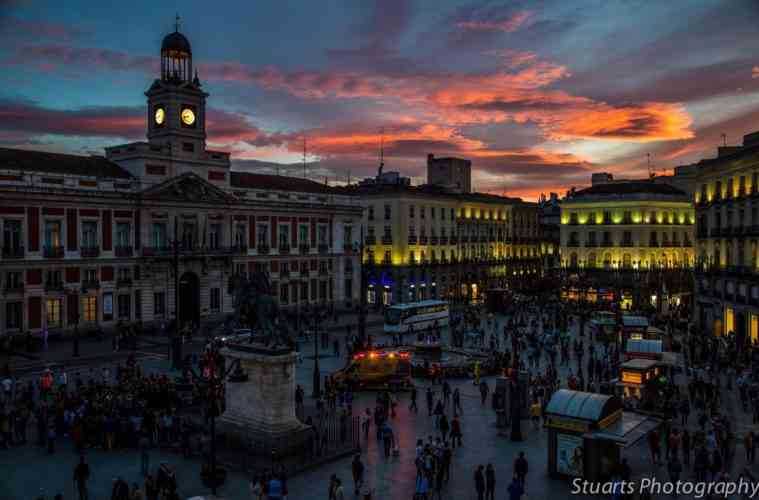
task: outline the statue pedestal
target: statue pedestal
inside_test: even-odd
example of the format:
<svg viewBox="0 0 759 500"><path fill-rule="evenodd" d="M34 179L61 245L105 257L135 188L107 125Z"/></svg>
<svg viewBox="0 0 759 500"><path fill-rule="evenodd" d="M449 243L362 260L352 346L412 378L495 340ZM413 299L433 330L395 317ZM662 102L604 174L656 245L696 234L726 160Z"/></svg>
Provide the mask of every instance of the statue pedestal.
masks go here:
<svg viewBox="0 0 759 500"><path fill-rule="evenodd" d="M295 377L296 353L286 349L269 348L254 344L231 344L221 350L221 354L230 362L239 359L241 368L247 373L247 380L239 382L228 382L226 393L226 411L218 418L219 431L227 435L232 435L254 454L285 456L303 452L311 428L298 420L296 416L294 396L296 387Z"/></svg>

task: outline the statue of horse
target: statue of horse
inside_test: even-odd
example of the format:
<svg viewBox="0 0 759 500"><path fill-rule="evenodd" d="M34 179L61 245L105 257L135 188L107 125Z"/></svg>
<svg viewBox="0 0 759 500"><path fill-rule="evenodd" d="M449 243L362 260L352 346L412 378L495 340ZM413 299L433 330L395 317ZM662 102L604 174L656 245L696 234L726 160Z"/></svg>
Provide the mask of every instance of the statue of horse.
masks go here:
<svg viewBox="0 0 759 500"><path fill-rule="evenodd" d="M227 322L227 329L246 327L262 333L266 339L266 344L274 346L291 345L290 337L284 324L279 322L279 309L272 293L272 289L268 274L261 271L257 271L248 277L241 275L236 275L229 279L229 293L233 295L233 304L234 312Z"/></svg>

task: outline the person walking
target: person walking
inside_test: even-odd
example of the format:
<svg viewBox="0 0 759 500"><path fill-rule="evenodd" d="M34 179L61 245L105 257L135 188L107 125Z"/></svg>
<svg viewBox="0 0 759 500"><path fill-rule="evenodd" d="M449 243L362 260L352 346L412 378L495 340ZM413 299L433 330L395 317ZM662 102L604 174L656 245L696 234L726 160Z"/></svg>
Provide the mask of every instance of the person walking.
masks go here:
<svg viewBox="0 0 759 500"><path fill-rule="evenodd" d="M427 387L426 392L426 399L428 414L428 416L432 416L433 406L433 393L431 387Z"/></svg>
<svg viewBox="0 0 759 500"><path fill-rule="evenodd" d="M111 500L129 500L129 486L121 477L117 477L114 481L114 483L112 491Z"/></svg>
<svg viewBox="0 0 759 500"><path fill-rule="evenodd" d="M682 433L681 440L682 453L683 457L683 463L688 466L690 462L691 438L690 434L688 429L684 429Z"/></svg>
<svg viewBox="0 0 759 500"><path fill-rule="evenodd" d="M529 465L527 460L523 451L521 451L518 458L514 461L514 472L521 486L523 491L526 490L526 477L528 473L529 469Z"/></svg>
<svg viewBox="0 0 759 500"><path fill-rule="evenodd" d="M461 405L460 392L458 387L454 389L452 398L453 400L454 411L454 415L458 415L459 414L463 415L463 409Z"/></svg>
<svg viewBox="0 0 759 500"><path fill-rule="evenodd" d="M457 441L460 448L462 445L462 434L461 423L459 419L458 415L454 415L451 425L450 433L452 448L455 450L456 446Z"/></svg>
<svg viewBox="0 0 759 500"><path fill-rule="evenodd" d="M475 490L477 495L477 500L484 500L485 484L485 478L483 472L484 468L482 464L478 465L474 475Z"/></svg>
<svg viewBox="0 0 759 500"><path fill-rule="evenodd" d="M496 480L495 473L493 465L490 463L486 466L485 477L485 487L486 485L485 494L485 500L495 500L495 492Z"/></svg>
<svg viewBox="0 0 759 500"><path fill-rule="evenodd" d="M512 482L507 489L509 494L509 500L521 500L524 490L516 474L513 478Z"/></svg>
<svg viewBox="0 0 759 500"><path fill-rule="evenodd" d="M143 476L147 476L149 472L149 460L150 440L147 435L148 434L143 433L138 442L138 446L140 451L141 461L141 472Z"/></svg>
<svg viewBox="0 0 759 500"><path fill-rule="evenodd" d="M676 454L672 455L667 467L670 480L673 484L677 484L679 480L682 471L682 467ZM678 497L677 490L673 494L674 498Z"/></svg>
<svg viewBox="0 0 759 500"><path fill-rule="evenodd" d="M755 460L755 445L756 447L755 439L755 435L751 429L744 437L744 445L746 453L746 459L749 464L753 464Z"/></svg>
<svg viewBox="0 0 759 500"><path fill-rule="evenodd" d="M90 474L89 465L85 462L85 457L81 454L79 464L75 467L74 472L73 479L78 491L79 500L88 500L88 493L87 484Z"/></svg>
<svg viewBox="0 0 759 500"><path fill-rule="evenodd" d="M409 411L414 411L414 413L418 413L417 400L417 390L416 388L413 384L411 387L410 400L411 402L409 407Z"/></svg>
<svg viewBox="0 0 759 500"><path fill-rule="evenodd" d="M361 460L360 454L356 454L352 462L352 473L354 484L354 492L357 497L359 495L360 489L363 485L364 469L364 465Z"/></svg>

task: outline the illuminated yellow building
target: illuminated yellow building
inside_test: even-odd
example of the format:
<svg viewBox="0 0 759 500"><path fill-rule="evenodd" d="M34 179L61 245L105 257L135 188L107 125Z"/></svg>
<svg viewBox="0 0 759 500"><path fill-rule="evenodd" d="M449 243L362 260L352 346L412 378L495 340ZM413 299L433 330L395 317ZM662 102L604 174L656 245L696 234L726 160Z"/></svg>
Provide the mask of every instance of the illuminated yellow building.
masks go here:
<svg viewBox="0 0 759 500"><path fill-rule="evenodd" d="M565 277L573 277L573 296L577 296L579 287L591 301L602 297L618 301L624 306L639 305L650 300L652 305L661 306L677 300L690 289L690 274L694 261L694 210L687 193L669 184L647 180L613 181L609 175L609 181L597 183L586 189L570 193L561 203L560 252Z"/></svg>
<svg viewBox="0 0 759 500"><path fill-rule="evenodd" d="M538 205L517 199L478 193L454 192L435 185L411 186L406 182L377 182L355 188L364 206L364 261L367 271L367 291L369 304L393 304L435 298L457 301L481 300L487 288L508 286L513 280L540 275Z"/></svg>
<svg viewBox="0 0 759 500"><path fill-rule="evenodd" d="M699 326L717 335L734 332L740 342L757 341L759 337L759 259L757 249L759 237L759 131L744 137L743 145L718 148L718 157L676 169L676 176L691 176L697 217L696 290L695 315Z"/></svg>

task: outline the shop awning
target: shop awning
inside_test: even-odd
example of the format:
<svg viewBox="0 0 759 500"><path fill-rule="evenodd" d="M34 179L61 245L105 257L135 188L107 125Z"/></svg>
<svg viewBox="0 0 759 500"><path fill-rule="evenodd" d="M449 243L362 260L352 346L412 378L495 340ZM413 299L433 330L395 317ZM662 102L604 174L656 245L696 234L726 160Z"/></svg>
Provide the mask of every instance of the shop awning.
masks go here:
<svg viewBox="0 0 759 500"><path fill-rule="evenodd" d="M545 414L567 417L595 422L599 421L622 406L617 397L607 395L562 389L555 392L548 404L545 410Z"/></svg>
<svg viewBox="0 0 759 500"><path fill-rule="evenodd" d="M607 427L596 432L585 434L585 437L615 441L624 448L629 448L637 443L661 424L662 420L658 418L630 411L624 411L622 417Z"/></svg>
<svg viewBox="0 0 759 500"><path fill-rule="evenodd" d="M628 340L626 350L628 355L632 355L636 353L655 354L662 354L662 341L659 340L632 339Z"/></svg>

